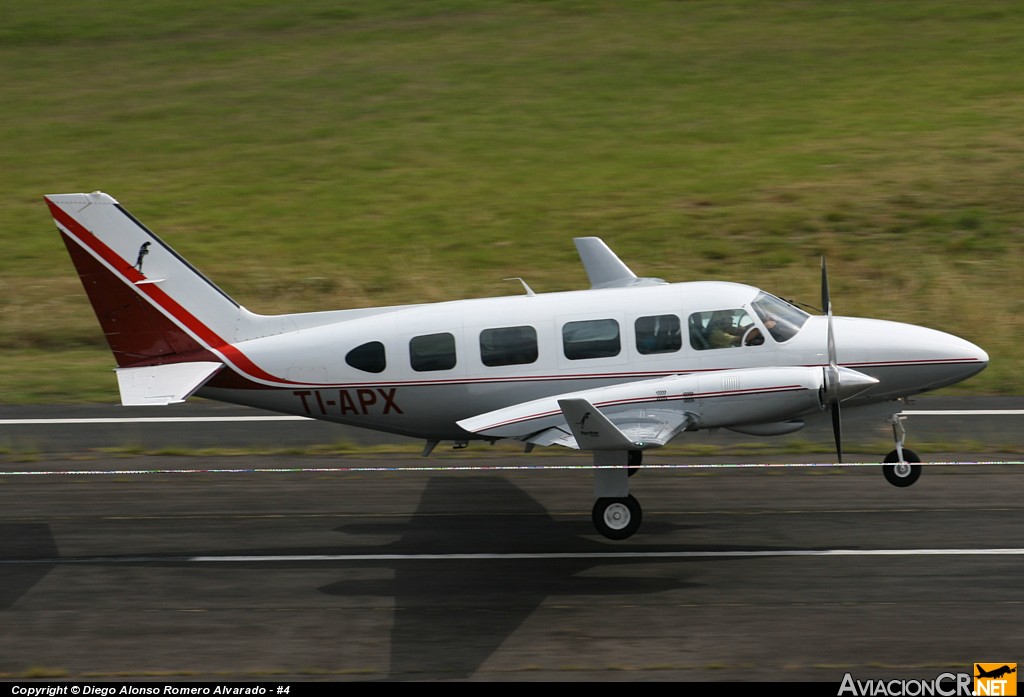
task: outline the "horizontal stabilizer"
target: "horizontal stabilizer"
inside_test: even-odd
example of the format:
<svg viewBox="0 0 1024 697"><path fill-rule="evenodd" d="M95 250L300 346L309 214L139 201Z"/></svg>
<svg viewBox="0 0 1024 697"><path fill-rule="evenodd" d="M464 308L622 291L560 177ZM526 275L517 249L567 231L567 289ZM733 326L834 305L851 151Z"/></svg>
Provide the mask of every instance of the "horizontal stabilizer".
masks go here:
<svg viewBox="0 0 1024 697"><path fill-rule="evenodd" d="M224 366L220 362L190 362L130 368L121 368L116 371L123 406L166 405L183 401L197 390Z"/></svg>

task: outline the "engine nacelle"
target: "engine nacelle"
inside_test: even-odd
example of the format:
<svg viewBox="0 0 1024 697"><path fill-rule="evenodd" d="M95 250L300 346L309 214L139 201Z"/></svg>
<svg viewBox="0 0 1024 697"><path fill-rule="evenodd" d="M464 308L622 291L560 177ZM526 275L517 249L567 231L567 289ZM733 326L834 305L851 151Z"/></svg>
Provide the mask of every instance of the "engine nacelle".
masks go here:
<svg viewBox="0 0 1024 697"><path fill-rule="evenodd" d="M747 435L760 436L777 436L792 433L803 428L807 424L801 419L792 419L792 420L780 422L728 427L728 430Z"/></svg>

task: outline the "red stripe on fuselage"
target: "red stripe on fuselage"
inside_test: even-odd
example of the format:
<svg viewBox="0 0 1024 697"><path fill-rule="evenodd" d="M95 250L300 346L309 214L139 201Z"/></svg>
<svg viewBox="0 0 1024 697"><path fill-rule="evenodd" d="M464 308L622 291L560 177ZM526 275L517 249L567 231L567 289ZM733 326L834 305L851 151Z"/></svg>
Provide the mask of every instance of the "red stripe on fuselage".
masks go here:
<svg viewBox="0 0 1024 697"><path fill-rule="evenodd" d="M809 389L799 385L788 385L773 387L709 392L697 394L683 394L668 396L660 396L629 398L592 403L595 408L647 403L657 403L669 401L690 401L723 397L750 396L799 391ZM557 415L561 413L561 409L555 409L515 418L478 428L474 432L479 433L496 428Z"/></svg>

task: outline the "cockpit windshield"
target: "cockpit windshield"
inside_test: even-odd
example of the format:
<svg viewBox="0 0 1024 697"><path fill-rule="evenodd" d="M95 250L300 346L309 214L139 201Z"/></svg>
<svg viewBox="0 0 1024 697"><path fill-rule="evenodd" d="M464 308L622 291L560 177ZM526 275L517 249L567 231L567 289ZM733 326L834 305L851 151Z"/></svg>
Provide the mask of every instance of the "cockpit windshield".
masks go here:
<svg viewBox="0 0 1024 697"><path fill-rule="evenodd" d="M807 313L792 305L772 295L761 292L751 304L756 313L775 340L780 343L787 341L793 337L803 326L809 317Z"/></svg>

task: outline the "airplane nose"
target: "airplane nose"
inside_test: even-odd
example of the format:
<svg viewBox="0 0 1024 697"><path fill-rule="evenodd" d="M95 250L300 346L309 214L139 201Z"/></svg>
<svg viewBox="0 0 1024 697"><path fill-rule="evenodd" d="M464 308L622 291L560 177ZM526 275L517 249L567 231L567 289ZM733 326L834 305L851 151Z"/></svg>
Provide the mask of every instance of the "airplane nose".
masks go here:
<svg viewBox="0 0 1024 697"><path fill-rule="evenodd" d="M989 356L984 350L969 341L945 332L919 326L886 321L851 318L836 318L836 343L839 349L839 362L878 379L880 384L869 387L865 393L872 398L888 398L911 395L958 383L982 371L989 363Z"/></svg>
<svg viewBox="0 0 1024 697"><path fill-rule="evenodd" d="M969 342L965 342L967 346L965 348L966 357L980 363L982 369L988 365L989 361L989 356L986 351L985 351L976 345Z"/></svg>
<svg viewBox="0 0 1024 697"><path fill-rule="evenodd" d="M989 355L980 347L968 341L953 335L942 333L944 339L942 343L943 349L949 353L951 359L962 364L968 372L961 379L977 373L984 369L989 364Z"/></svg>
<svg viewBox="0 0 1024 697"><path fill-rule="evenodd" d="M916 326L912 332L918 342L915 350L917 367L914 372L921 387L930 390L960 382L980 372L988 365L989 359L987 352L971 342L951 334Z"/></svg>

